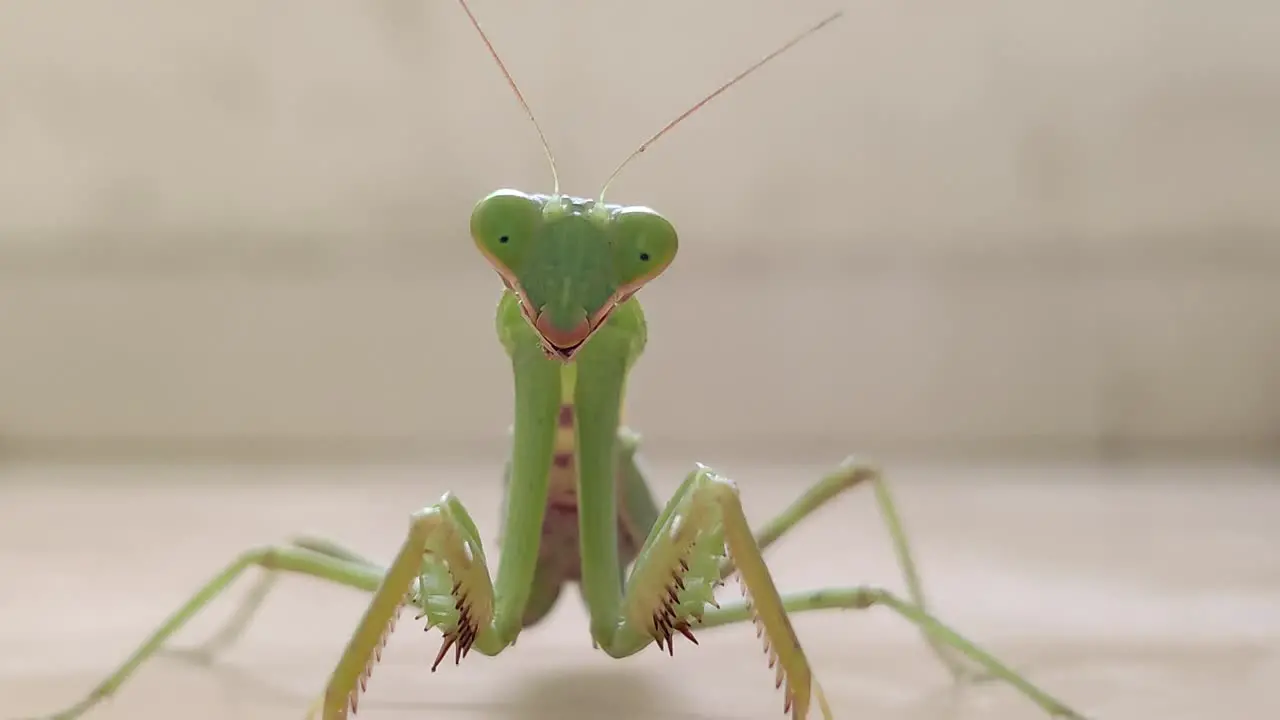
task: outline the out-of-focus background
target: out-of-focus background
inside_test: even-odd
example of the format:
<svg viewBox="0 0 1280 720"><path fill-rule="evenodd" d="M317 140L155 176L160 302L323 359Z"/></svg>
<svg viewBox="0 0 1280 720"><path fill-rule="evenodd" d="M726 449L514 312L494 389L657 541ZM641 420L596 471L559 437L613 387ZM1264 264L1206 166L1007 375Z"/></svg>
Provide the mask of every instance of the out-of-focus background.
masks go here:
<svg viewBox="0 0 1280 720"><path fill-rule="evenodd" d="M662 494L698 459L739 477L753 519L762 519L849 452L879 458L904 484L904 514L920 516L924 564L941 577L940 602L985 631L1028 641L1074 612L1126 622L1100 576L1132 592L1129 619L1152 619L1151 605L1191 587L1235 600L1167 612L1168 627L1248 642L1229 689L1187 665L1205 688L1137 672L1082 680L1099 705L1155 715L1151 692L1124 706L1141 677L1190 694L1169 707L1215 709L1267 691L1239 679L1276 666L1280 574L1270 520L1280 508L1280 293L1280 11L1258 3L851 2L843 19L704 108L633 163L611 188L611 199L661 209L683 233L678 262L640 295L650 319L650 346L634 372L627 420L643 434ZM236 549L305 529L358 538L389 555L408 511L453 487L497 536L497 484L511 411L511 374L492 327L499 282L466 235L471 204L495 187L550 190L550 176L534 131L456 3L420 0L350 3L49 0L0 4L0 477L2 561L13 563L0 604L26 621L0 631L0 661L23 677L42 656L58 690L27 698L31 712L71 699ZM829 2L476 2L474 7L546 130L566 192L594 196L612 167L666 121L832 7ZM802 584L893 580L891 561L868 561L878 575L833 566L823 537L848 523L833 509L795 542L779 574ZM1039 582L1062 573L1083 574L1051 597L1000 606L994 586ZM78 603L85 572L96 572L97 611L75 637L49 639ZM135 713L174 685L154 675L118 707ZM338 648L361 599L318 619ZM566 646L582 652L580 608L565 604ZM842 714L865 711L866 688L848 686ZM407 703L426 694L410 683L382 691ZM322 681L327 659L302 676L304 692ZM124 571L105 562L107 547L135 559ZM874 526L869 494L847 504ZM1182 648L1191 661L1240 648ZM813 636L847 620L827 617L805 626ZM1080 641L1076 671L1101 661ZM890 622L891 636L910 652L914 636ZM833 649L827 684L839 684L841 662ZM211 707L218 688L192 679ZM1250 621L1231 632L1207 617ZM1088 613L1071 600L1096 591Z"/></svg>
<svg viewBox="0 0 1280 720"><path fill-rule="evenodd" d="M652 442L699 448L851 447L933 453L1050 453L1083 456L1275 453L1280 435L1280 203L1280 94L1280 13L1173 3L1024 3L984 1L961 3L854 3L848 17L706 107L625 171L611 197L664 210L684 234L679 261L641 296L652 319L651 347L637 370L632 416ZM0 309L0 437L10 452L132 452L424 453L501 446L510 402L510 374L491 325L499 284L466 235L470 205L494 187L549 189L550 177L534 132L456 4L405 0L364 3L90 3L62 0L0 7ZM568 192L592 195L623 156L671 117L831 7L807 3L700 3L687 7L604 2L476 6L547 131Z"/></svg>

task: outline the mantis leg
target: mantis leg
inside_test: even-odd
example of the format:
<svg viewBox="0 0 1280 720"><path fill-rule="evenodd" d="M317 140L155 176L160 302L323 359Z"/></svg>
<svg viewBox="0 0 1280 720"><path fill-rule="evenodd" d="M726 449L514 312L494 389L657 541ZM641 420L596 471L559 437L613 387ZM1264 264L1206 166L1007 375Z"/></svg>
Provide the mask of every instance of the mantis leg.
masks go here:
<svg viewBox="0 0 1280 720"><path fill-rule="evenodd" d="M990 653L931 615L914 602L901 598L886 590L873 587L824 588L800 593L790 593L782 596L782 606L788 614L823 609L866 609L876 606L886 607L919 627L930 637L961 653L979 666L993 678L1011 685L1053 717L1083 720L1081 715L1007 666ZM706 612L697 627L708 628L750 621L752 617L751 607L745 602L734 602Z"/></svg>
<svg viewBox="0 0 1280 720"><path fill-rule="evenodd" d="M640 651L652 641L672 652L674 635L680 634L696 643L692 631L707 604L714 604L713 591L719 583L719 560L726 556L733 556L751 613L765 642L771 666L777 668L777 684L784 689L784 708L797 720L809 717L811 704L815 701L823 718L833 717L792 626L773 579L742 510L736 485L702 465L688 475L659 517L640 552L625 585L620 619L612 636L602 647L613 657L623 657Z"/></svg>
<svg viewBox="0 0 1280 720"><path fill-rule="evenodd" d="M435 670L452 648L455 664L473 649L493 657L511 645L519 631L519 606L510 610L516 622L504 621L494 610L509 604L511 593L527 595L528 587L510 586L500 579L497 593L489 573L478 530L462 503L448 493L439 502L412 515L404 542L388 567L330 677L322 699L312 706L321 708L323 720L343 720L356 711L360 694L364 691L374 664L379 660L383 646L405 604L420 608L419 618L427 617L427 627L440 626L445 638L431 669Z"/></svg>
<svg viewBox="0 0 1280 720"><path fill-rule="evenodd" d="M254 584L228 621L205 642L194 648L177 648L168 650L167 654L202 664L211 663L219 653L226 651L243 635L280 577L279 571L264 566L258 581ZM305 536L292 540L291 545L342 561L368 568L379 573L384 569L360 555L326 539Z"/></svg>
<svg viewBox="0 0 1280 720"><path fill-rule="evenodd" d="M209 581L157 629L117 668L77 703L51 716L51 720L73 720L115 693L142 664L158 652L164 644L192 618L213 601L246 571L253 567L259 567L270 572L281 571L304 574L349 587L370 591L378 587L382 573L376 568L298 546L256 548L244 553Z"/></svg>
<svg viewBox="0 0 1280 720"><path fill-rule="evenodd" d="M933 617L915 603L876 588L831 589L780 595L762 555L762 545L748 525L735 484L702 465L687 477L658 518L627 580L618 630L605 650L616 657L641 651L652 640L672 653L675 633L695 641L693 631L752 620L763 638L771 667L776 667L778 686L785 686L785 705L795 719L806 718L814 703L824 720L833 717L790 620L789 613L829 608L860 609L883 604L921 628L926 635L1018 689L1051 715L1079 719L1080 715L1012 670L983 649ZM727 561L731 562L742 584L745 600L720 606L713 597ZM806 494L807 499L837 494L840 485L853 485L852 480L834 480L839 471ZM764 531L785 525L786 519L769 524ZM869 471L854 470L853 477ZM794 513L801 517L812 510Z"/></svg>
<svg viewBox="0 0 1280 720"><path fill-rule="evenodd" d="M756 532L756 542L763 551L825 504L847 490L869 483L873 489L878 507L891 539L892 547L907 588L907 595L912 604L923 611L927 611L926 599L906 533L887 484L878 468L857 462L854 458L848 458L833 471L819 480L790 505ZM975 681L993 679L985 674L977 674L956 656L955 649L944 637L936 636L930 626L920 625L922 634L934 653L957 681ZM725 580L734 572L733 562L727 558L720 564L720 579Z"/></svg>

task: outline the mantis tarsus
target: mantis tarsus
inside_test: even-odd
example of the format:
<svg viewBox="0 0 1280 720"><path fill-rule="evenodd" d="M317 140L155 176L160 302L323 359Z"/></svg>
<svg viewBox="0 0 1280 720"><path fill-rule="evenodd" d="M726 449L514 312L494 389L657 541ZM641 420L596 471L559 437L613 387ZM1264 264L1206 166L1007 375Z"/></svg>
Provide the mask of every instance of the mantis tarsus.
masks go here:
<svg viewBox="0 0 1280 720"><path fill-rule="evenodd" d="M451 494L410 516L408 534L391 564L384 568L328 541L309 539L248 551L217 575L146 640L123 664L78 703L53 717L72 720L111 695L184 624L252 566L266 571L232 621L196 654L207 657L239 637L281 571L307 575L372 593L372 598L310 714L338 720L354 713L382 647L402 610L409 605L445 636L432 670L452 651L455 665L472 650L494 657L550 612L565 583L579 582L590 620L589 631L595 647L613 658L626 658L653 644L671 654L679 635L696 644L693 631L740 623L755 623L791 717L833 716L789 619L789 612L885 606L917 626L936 655L957 679L990 678L1005 681L1053 716L1080 718L1078 714L928 613L910 550L888 489L877 468L848 459L755 532L747 523L734 482L700 463L660 510L636 462L638 438L620 423L627 374L646 343L646 323L635 293L669 267L677 252L677 232L669 221L648 207L625 206L561 194L549 145L526 101L465 0L459 1L541 138L556 185L551 195L499 190L480 200L470 216L470 235L506 285L497 309L496 328L514 371L515 413L512 454L505 467L506 493L497 576L492 580L479 534L462 502ZM872 487L908 587L906 599L876 587L844 587L780 594L761 552L834 497L862 484ZM634 158L684 118L764 64L842 15L838 12L795 37L691 107L635 150L610 176L603 188ZM719 604L713 592L736 572L743 587L743 600Z"/></svg>

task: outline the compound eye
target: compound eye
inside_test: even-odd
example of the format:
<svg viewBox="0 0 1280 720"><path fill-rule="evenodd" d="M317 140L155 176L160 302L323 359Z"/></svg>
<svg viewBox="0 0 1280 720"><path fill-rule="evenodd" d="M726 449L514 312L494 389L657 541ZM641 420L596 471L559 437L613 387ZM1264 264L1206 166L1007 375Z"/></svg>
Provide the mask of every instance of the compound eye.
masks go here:
<svg viewBox="0 0 1280 720"><path fill-rule="evenodd" d="M511 190L499 190L485 197L474 207L470 221L470 232L477 246L503 276L519 273L524 259L540 225L542 216L542 203L529 195Z"/></svg>
<svg viewBox="0 0 1280 720"><path fill-rule="evenodd" d="M620 287L631 293L662 273L674 260L678 247L678 235L673 225L662 216L646 208L625 208L614 215L611 239L615 266Z"/></svg>

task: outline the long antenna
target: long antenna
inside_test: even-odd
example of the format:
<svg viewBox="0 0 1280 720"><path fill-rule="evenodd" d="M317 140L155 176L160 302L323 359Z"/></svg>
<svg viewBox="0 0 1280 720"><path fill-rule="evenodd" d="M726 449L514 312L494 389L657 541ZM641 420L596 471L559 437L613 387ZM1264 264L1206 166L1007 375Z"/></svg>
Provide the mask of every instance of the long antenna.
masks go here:
<svg viewBox="0 0 1280 720"><path fill-rule="evenodd" d="M631 161L644 152L655 142L665 134L713 99L751 74L767 63L844 15L844 11L837 11L794 37L725 83L678 116L643 143L620 163L606 181L601 191L598 202L603 203L605 193L612 182Z"/></svg>
<svg viewBox="0 0 1280 720"><path fill-rule="evenodd" d="M540 139L553 176L554 194L558 196L560 187L554 158L546 137L531 109L504 63L465 0L458 1L470 19L473 26L487 47L490 54L497 64L534 127Z"/></svg>

